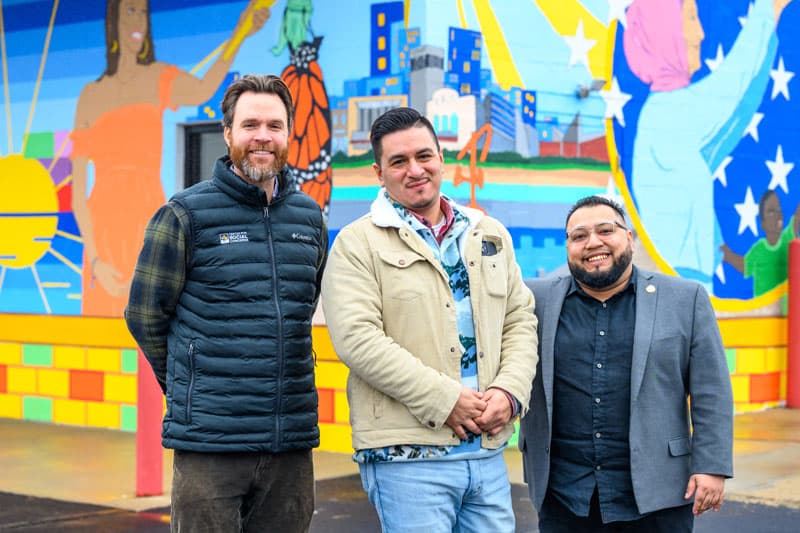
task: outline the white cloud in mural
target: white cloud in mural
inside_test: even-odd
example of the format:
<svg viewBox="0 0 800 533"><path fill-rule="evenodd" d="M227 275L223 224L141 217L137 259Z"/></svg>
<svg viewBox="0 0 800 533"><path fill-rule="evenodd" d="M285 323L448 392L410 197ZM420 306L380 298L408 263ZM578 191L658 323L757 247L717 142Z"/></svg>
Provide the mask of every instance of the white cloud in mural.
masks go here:
<svg viewBox="0 0 800 533"><path fill-rule="evenodd" d="M588 53L597 42L596 40L586 38L582 19L579 19L575 36L563 36L563 37L570 49L569 67L582 62L588 69L589 66Z"/></svg>
<svg viewBox="0 0 800 533"><path fill-rule="evenodd" d="M734 208L740 217L740 221L738 230L738 234L742 234L745 229L750 229L754 236L758 236L756 220L758 216L759 206L754 200L751 188L748 185L743 203L734 204Z"/></svg>
<svg viewBox="0 0 800 533"><path fill-rule="evenodd" d="M769 169L771 174L771 179L767 189L774 190L779 186L785 193L789 193L788 189L787 178L789 173L794 167L794 163L785 162L783 155L782 145L778 145L775 158L775 161L766 161L765 163Z"/></svg>
<svg viewBox="0 0 800 533"><path fill-rule="evenodd" d="M783 56L779 60L778 69L771 69L770 76L773 81L773 86L771 95L771 99L774 100L780 92L786 100L790 100L788 85L789 81L794 77L795 73L790 71L785 70Z"/></svg>
<svg viewBox="0 0 800 533"><path fill-rule="evenodd" d="M609 26L614 20L618 20L623 27L627 28L626 10L634 0L608 0L609 7L608 22Z"/></svg>
<svg viewBox="0 0 800 533"><path fill-rule="evenodd" d="M725 157L716 170L713 175L713 179L718 181L725 187L727 187L727 179L726 168L734 159L730 156Z"/></svg>
<svg viewBox="0 0 800 533"><path fill-rule="evenodd" d="M611 89L600 91L600 95L606 103L605 118L616 118L620 125L625 127L625 123L623 109L625 105L631 98L630 94L621 92L617 78L613 77Z"/></svg>
<svg viewBox="0 0 800 533"><path fill-rule="evenodd" d="M724 54L721 42L717 48L716 56L712 59L706 59L705 62L711 72L714 72L720 65L724 59Z"/></svg>
<svg viewBox="0 0 800 533"><path fill-rule="evenodd" d="M759 142L759 138L758 127L760 123L764 117L764 114L759 112L755 112L749 124L743 133L743 137L749 134L753 138L755 142Z"/></svg>

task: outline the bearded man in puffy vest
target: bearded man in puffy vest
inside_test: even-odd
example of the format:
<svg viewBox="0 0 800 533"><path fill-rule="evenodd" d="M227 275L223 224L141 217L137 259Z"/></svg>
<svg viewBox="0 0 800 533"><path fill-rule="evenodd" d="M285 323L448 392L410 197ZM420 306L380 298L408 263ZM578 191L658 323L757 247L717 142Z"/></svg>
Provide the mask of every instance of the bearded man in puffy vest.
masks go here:
<svg viewBox="0 0 800 533"><path fill-rule="evenodd" d="M327 227L316 201L299 191L286 164L294 109L288 88L277 76L246 75L229 86L222 101L224 136L230 154L217 160L212 178L178 193L154 215L149 224L132 283L125 321L145 354L166 397L167 410L162 425L163 446L174 449L171 526L173 531L308 531L314 505L312 449L320 444L311 335L312 316L319 296L321 277L327 255Z"/></svg>

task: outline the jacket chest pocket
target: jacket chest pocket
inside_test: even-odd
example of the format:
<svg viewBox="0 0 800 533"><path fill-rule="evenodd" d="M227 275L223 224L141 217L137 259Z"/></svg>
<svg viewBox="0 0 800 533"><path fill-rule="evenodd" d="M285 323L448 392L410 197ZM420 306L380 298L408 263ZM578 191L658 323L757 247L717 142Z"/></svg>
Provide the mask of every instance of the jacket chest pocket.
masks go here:
<svg viewBox="0 0 800 533"><path fill-rule="evenodd" d="M507 280L506 253L504 250L502 239L491 235L484 235L482 244L481 267L481 277L489 295L503 297L507 296Z"/></svg>
<svg viewBox="0 0 800 533"><path fill-rule="evenodd" d="M380 263L382 286L384 298L404 302L409 302L415 300L424 294L425 284L423 280L426 275L430 275L429 269L423 257L410 251L390 251L378 251Z"/></svg>

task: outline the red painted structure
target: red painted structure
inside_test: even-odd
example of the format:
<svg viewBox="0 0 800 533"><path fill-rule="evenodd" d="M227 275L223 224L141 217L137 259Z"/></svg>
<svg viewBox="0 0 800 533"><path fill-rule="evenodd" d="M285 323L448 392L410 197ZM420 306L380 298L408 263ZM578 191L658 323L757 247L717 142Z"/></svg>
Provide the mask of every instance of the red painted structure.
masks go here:
<svg viewBox="0 0 800 533"><path fill-rule="evenodd" d="M787 352L787 407L794 408L800 408L800 239L795 239L790 243L789 250L788 295L788 329Z"/></svg>

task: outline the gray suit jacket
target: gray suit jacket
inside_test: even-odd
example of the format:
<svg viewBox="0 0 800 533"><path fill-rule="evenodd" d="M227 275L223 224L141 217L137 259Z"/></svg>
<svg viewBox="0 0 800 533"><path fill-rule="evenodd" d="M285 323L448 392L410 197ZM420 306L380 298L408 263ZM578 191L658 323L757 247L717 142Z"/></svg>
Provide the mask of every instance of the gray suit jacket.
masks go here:
<svg viewBox="0 0 800 533"><path fill-rule="evenodd" d="M703 473L732 477L733 406L730 376L716 320L706 292L700 284L678 278L637 270L634 342L632 354L629 445L633 488L639 512L644 513L685 504L684 493L691 473ZM519 445L523 455L524 472L531 499L537 509L541 509L549 478L553 399L554 347L560 312L570 281L569 274L550 278L526 280L535 296L539 335L539 366L534 380L529 413L521 420Z"/></svg>

